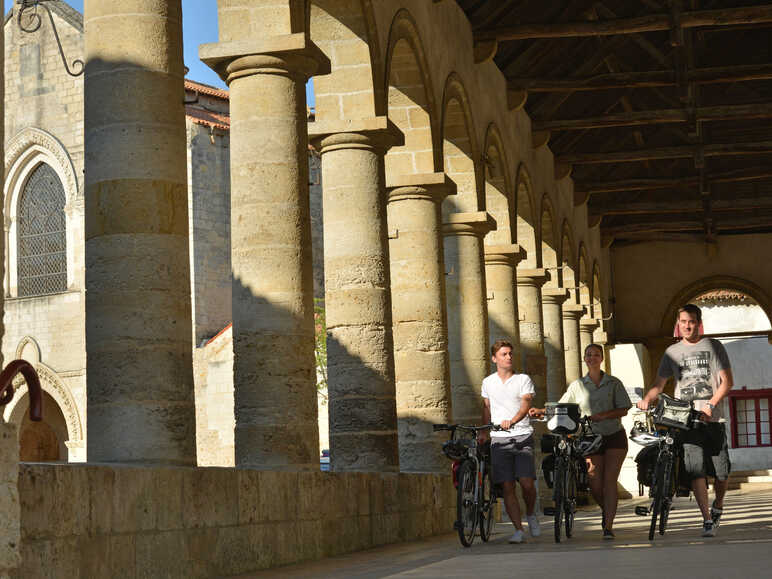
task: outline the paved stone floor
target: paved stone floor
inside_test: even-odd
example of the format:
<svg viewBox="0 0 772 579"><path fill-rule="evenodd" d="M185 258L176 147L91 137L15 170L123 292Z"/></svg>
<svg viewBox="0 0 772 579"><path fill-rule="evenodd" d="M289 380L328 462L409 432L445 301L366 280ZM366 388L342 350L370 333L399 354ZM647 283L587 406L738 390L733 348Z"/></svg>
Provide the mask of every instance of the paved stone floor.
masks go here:
<svg viewBox="0 0 772 579"><path fill-rule="evenodd" d="M310 563L270 570L250 577L327 577L366 578L405 577L491 577L514 576L529 578L593 577L599 579L632 578L639 579L700 578L707 579L772 577L772 488L730 493L721 526L716 537L703 539L700 535L700 519L694 500L678 499L665 536L656 536L652 543L647 540L649 518L635 516L632 508L642 500L623 501L615 525L616 541L600 540L599 510L585 510L578 514L573 538L556 545L551 521L542 516L542 536L520 545L509 545L507 540L512 528L509 524L499 524L491 543L483 544L477 539L471 548L463 549L454 534L413 543L394 545Z"/></svg>

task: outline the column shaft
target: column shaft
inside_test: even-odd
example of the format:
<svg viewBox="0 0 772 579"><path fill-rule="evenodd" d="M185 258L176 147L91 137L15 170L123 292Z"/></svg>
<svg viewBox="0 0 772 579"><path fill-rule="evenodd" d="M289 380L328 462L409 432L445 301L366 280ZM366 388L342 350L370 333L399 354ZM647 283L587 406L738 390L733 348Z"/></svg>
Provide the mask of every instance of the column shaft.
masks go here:
<svg viewBox="0 0 772 579"><path fill-rule="evenodd" d="M383 117L348 124L346 132L336 132L334 127L317 125L312 130L317 144L322 156L324 219L325 309L327 328L327 377L328 381L331 466L333 470L399 471L399 467L388 247L383 157L387 148L396 141L398 130Z"/></svg>
<svg viewBox="0 0 772 579"><path fill-rule="evenodd" d="M388 220L391 237L389 244L390 256L397 405L399 433L400 468L404 471L422 471L445 472L448 460L437 451L444 436L433 432L432 425L452 422L450 376L448 349L443 244L440 211L440 205L447 194L455 192L455 184L442 173L404 176L389 182Z"/></svg>
<svg viewBox="0 0 772 579"><path fill-rule="evenodd" d="M544 339L541 296L541 289L547 278L545 269L517 269L517 290L522 366L523 371L529 375L534 382L536 390L535 404L541 408L547 399L546 380L546 359L544 355Z"/></svg>
<svg viewBox="0 0 772 579"><path fill-rule="evenodd" d="M132 0L105 2L90 0L85 4L85 231L87 390L88 406L88 460L93 461L147 462L195 464L195 414L193 397L190 286L189 280L185 114L182 100L183 84L181 0Z"/></svg>
<svg viewBox="0 0 772 579"><path fill-rule="evenodd" d="M253 39L250 27L231 18L221 22L220 36L231 41L201 46L201 59L220 74L230 86L231 224L233 288L233 322L235 429L235 465L272 469L318 469L317 402L314 347L313 294L308 177L308 145L305 91L306 78L330 65L304 33ZM220 2L220 17L231 16Z"/></svg>
<svg viewBox="0 0 772 579"><path fill-rule="evenodd" d="M518 306L515 277L515 269L518 262L523 258L524 252L516 243L512 245L485 246L485 276L488 295L489 345L500 339L510 340L515 348L513 352L516 372L520 372L522 367L521 358L520 335L518 317Z"/></svg>
<svg viewBox="0 0 772 579"><path fill-rule="evenodd" d="M582 356L584 351L588 345L594 342L594 331L598 326L598 320L594 318L582 318L579 323L580 340Z"/></svg>
<svg viewBox="0 0 772 579"><path fill-rule="evenodd" d="M481 417L481 383L489 372L489 362L487 308L482 237L495 226L494 220L485 212L450 214L443 225L445 265L449 270L446 277L447 308L453 417L454 421L469 424L479 423Z"/></svg>
<svg viewBox="0 0 772 579"><path fill-rule="evenodd" d="M547 288L542 290L542 296L544 327L544 340L547 371L547 401L557 401L566 388L564 346L562 312L562 305L568 297L567 289Z"/></svg>
<svg viewBox="0 0 772 579"><path fill-rule="evenodd" d="M582 353L580 344L579 327L579 320L584 312L584 307L577 304L564 304L562 308L563 317L564 350L566 383L569 384L582 376Z"/></svg>

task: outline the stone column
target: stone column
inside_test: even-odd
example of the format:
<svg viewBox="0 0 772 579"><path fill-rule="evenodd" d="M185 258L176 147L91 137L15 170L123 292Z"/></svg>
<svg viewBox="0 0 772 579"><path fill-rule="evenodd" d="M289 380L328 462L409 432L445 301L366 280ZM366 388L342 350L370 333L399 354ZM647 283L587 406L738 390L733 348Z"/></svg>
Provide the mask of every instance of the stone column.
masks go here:
<svg viewBox="0 0 772 579"><path fill-rule="evenodd" d="M546 380L546 359L544 355L544 340L541 295L541 289L547 279L546 269L517 269L517 290L522 368L532 379L536 387L535 406L542 407L547 399Z"/></svg>
<svg viewBox="0 0 772 579"><path fill-rule="evenodd" d="M598 327L599 323L596 318L588 317L581 318L579 323L580 343L582 357L587 346L594 342L594 330Z"/></svg>
<svg viewBox="0 0 772 579"><path fill-rule="evenodd" d="M547 401L557 401L566 388L564 346L562 312L562 305L568 297L567 290L559 288L544 288L542 292L542 300L544 327L544 343L547 372Z"/></svg>
<svg viewBox="0 0 772 579"><path fill-rule="evenodd" d="M310 127L315 147L321 152L324 216L325 311L327 330L327 367L331 466L332 470L399 471L389 258L383 157L387 149L401 140L401 133L385 116L348 122L313 123Z"/></svg>
<svg viewBox="0 0 772 579"><path fill-rule="evenodd" d="M142 462L195 465L195 413L193 393L185 116L183 100L183 71L181 0L156 0L88 1L85 5L85 73L84 88L86 325L88 429L88 459L92 461Z"/></svg>
<svg viewBox="0 0 772 579"><path fill-rule="evenodd" d="M565 380L568 385L583 375L582 360L579 331L579 320L584 312L584 306L577 304L566 304L562 305L563 321L564 346L565 368Z"/></svg>
<svg viewBox="0 0 772 579"><path fill-rule="evenodd" d="M488 326L483 249L482 239L486 233L495 228L495 220L487 212L451 213L443 225L445 263L447 268L452 267L446 276L448 326L453 416L454 421L467 424L477 424L481 419L481 383L489 372Z"/></svg>
<svg viewBox="0 0 772 579"><path fill-rule="evenodd" d="M499 339L505 339L511 341L514 347L515 372L520 372L522 367L521 359L520 336L518 316L518 307L515 277L515 268L520 261L525 258L525 251L516 244L509 245L493 245L484 247L485 257L485 273L488 296L489 346Z"/></svg>
<svg viewBox="0 0 772 579"><path fill-rule="evenodd" d="M400 467L402 471L420 471L443 472L447 471L447 459L438 451L445 434L432 432L432 424L452 422L450 377L446 312L445 277L440 207L446 195L455 193L455 183L443 173L398 176L387 180L389 190L388 219L390 234L389 246L391 270L392 307L398 426L399 431Z"/></svg>
<svg viewBox="0 0 772 579"><path fill-rule="evenodd" d="M313 292L308 181L308 147L305 84L310 75L329 72L329 61L304 33L269 36L284 26L284 19L274 27L257 20L283 14L280 10L260 12L250 1L219 2L220 43L200 46L201 59L226 81L230 89L231 228L233 287L233 322L235 429L235 465L269 469L319 469L319 459L314 342Z"/></svg>

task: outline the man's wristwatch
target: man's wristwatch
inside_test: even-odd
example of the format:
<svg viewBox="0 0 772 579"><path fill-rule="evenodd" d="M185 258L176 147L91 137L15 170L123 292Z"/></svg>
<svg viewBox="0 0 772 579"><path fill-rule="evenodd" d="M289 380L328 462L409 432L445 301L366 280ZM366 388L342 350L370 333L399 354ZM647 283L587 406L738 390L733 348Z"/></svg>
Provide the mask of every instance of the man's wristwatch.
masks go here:
<svg viewBox="0 0 772 579"><path fill-rule="evenodd" d="M708 401L707 406L710 410L713 410L717 407Z"/></svg>

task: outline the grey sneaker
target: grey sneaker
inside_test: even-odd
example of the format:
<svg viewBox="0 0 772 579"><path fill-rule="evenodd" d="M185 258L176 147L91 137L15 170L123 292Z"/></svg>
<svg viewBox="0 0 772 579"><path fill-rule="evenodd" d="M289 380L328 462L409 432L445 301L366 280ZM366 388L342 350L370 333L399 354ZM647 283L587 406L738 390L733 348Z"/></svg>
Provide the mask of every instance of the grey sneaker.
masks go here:
<svg viewBox="0 0 772 579"><path fill-rule="evenodd" d="M524 540L524 534L522 530L516 529L513 535L509 538L508 542L511 544L518 544L523 542Z"/></svg>
<svg viewBox="0 0 772 579"><path fill-rule="evenodd" d="M526 520L528 524L528 528L529 532L532 537L539 537L541 533L539 520L536 514L526 515Z"/></svg>
<svg viewBox="0 0 772 579"><path fill-rule="evenodd" d="M708 520L703 523L702 537L714 537L716 532L714 524L712 520Z"/></svg>
<svg viewBox="0 0 772 579"><path fill-rule="evenodd" d="M716 528L719 526L721 517L723 512L723 508L717 508L714 501L712 504L710 512L714 528Z"/></svg>

